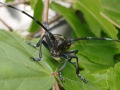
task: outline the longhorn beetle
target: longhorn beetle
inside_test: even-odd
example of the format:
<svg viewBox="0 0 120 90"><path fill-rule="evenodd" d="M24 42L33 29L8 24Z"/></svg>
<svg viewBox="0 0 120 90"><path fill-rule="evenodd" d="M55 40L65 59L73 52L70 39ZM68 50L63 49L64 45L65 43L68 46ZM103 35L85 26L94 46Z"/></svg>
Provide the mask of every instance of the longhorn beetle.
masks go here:
<svg viewBox="0 0 120 90"><path fill-rule="evenodd" d="M78 51L79 50L70 50L70 51L68 50L70 47L72 43L73 42L81 40L108 40L113 41L120 42L120 40L116 40L109 38L105 38L89 37L77 38L73 39L69 39L64 37L64 36L57 34L53 34L49 31L46 22L45 24L44 22L45 26L38 20L27 13L21 10L10 5L8 5L4 3L0 2L2 4L6 6L14 9L21 12L29 17L33 20L39 25L46 31L44 35L41 38L37 44L35 45L29 42L27 42L27 44L35 48L35 47L39 47L39 58L35 58L31 57L32 60L36 61L40 61L42 57L42 52L41 50L42 44L46 47L54 58L58 57L62 59L63 57L65 60L63 66L59 69L58 73L61 80L65 80L64 79L62 76L62 71L65 67L67 63L67 62L71 62L72 58L75 58L76 62L76 73L79 78L84 82L86 82L84 83L88 82L79 72L78 57L76 55Z"/></svg>

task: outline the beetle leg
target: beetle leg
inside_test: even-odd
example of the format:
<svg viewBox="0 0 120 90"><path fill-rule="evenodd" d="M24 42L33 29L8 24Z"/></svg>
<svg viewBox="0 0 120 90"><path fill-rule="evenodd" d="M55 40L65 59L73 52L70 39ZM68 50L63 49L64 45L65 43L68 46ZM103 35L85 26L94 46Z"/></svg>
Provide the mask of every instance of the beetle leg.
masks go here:
<svg viewBox="0 0 120 90"><path fill-rule="evenodd" d="M71 54L69 53L77 54L78 52L78 50L71 50L64 53Z"/></svg>
<svg viewBox="0 0 120 90"><path fill-rule="evenodd" d="M73 62L71 62L72 58L75 58L76 60L75 65L76 63L76 73L79 78L84 82L87 83L85 82L89 82L79 73L79 69L78 58L75 54L79 51L77 50L70 50L72 51L68 51L64 53L70 58L69 61L69 62L73 64Z"/></svg>
<svg viewBox="0 0 120 90"><path fill-rule="evenodd" d="M76 73L79 78L84 82L87 83L88 82L79 72L79 66L78 61L78 57L74 55L69 56L72 58L75 58L76 60Z"/></svg>
<svg viewBox="0 0 120 90"><path fill-rule="evenodd" d="M68 61L67 59L59 70L58 73L61 80L64 81L64 78L62 76L62 71L65 67Z"/></svg>
<svg viewBox="0 0 120 90"><path fill-rule="evenodd" d="M33 44L29 42L27 42L27 44L35 48L38 47L39 47L39 57L38 58L30 57L32 60L36 61L40 61L42 57L42 48L41 50L43 39L45 36L44 34L43 36L36 45Z"/></svg>
<svg viewBox="0 0 120 90"><path fill-rule="evenodd" d="M68 54L72 54L70 53L77 54L78 52L78 50L71 50L64 53ZM71 62L71 59L69 59L69 62L72 64L77 64L75 62Z"/></svg>
<svg viewBox="0 0 120 90"><path fill-rule="evenodd" d="M41 60L41 58L37 57L39 58L30 57L30 59L34 60L32 61L36 61L36 62Z"/></svg>
<svg viewBox="0 0 120 90"><path fill-rule="evenodd" d="M31 42L27 41L26 42L27 44L34 48L39 47L39 44L38 44L40 41L36 44L32 44Z"/></svg>

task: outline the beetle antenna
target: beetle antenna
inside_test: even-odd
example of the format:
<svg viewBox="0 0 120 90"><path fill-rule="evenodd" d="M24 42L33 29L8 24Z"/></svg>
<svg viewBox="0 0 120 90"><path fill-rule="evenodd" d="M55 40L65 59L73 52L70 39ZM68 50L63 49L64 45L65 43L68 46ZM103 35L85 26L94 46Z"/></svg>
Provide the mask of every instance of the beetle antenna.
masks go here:
<svg viewBox="0 0 120 90"><path fill-rule="evenodd" d="M70 39L71 42L81 40L102 40L113 41L120 42L120 40L116 40L109 38L103 38L91 37L84 37L82 38Z"/></svg>
<svg viewBox="0 0 120 90"><path fill-rule="evenodd" d="M24 11L10 5L0 2L2 4L6 6L16 10L21 12L29 17L42 27L46 32L49 32L47 28L38 20L30 15Z"/></svg>

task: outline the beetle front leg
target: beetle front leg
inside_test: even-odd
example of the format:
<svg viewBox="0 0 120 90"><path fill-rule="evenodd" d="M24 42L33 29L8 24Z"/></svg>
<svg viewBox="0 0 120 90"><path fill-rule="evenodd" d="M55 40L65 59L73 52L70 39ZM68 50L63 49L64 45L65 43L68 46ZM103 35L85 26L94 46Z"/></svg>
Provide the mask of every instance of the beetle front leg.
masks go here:
<svg viewBox="0 0 120 90"><path fill-rule="evenodd" d="M41 48L42 44L40 39L39 41L36 45L29 42L28 45L29 45L35 48L38 47L39 47L39 57L38 58L30 57L30 59L32 59L34 61L40 61L42 57L42 53Z"/></svg>
<svg viewBox="0 0 120 90"><path fill-rule="evenodd" d="M27 44L34 48L39 47L40 43L40 39L39 42L36 44L32 44L31 42L27 41L26 42Z"/></svg>
<svg viewBox="0 0 120 90"><path fill-rule="evenodd" d="M40 41L36 44L32 44L31 42L27 41L26 42L27 44L34 48L41 46L40 45ZM32 57L29 58L32 59L34 61L40 61L42 59L40 57L36 58ZM41 53L41 52L40 51L40 53Z"/></svg>
<svg viewBox="0 0 120 90"><path fill-rule="evenodd" d="M38 58L30 57L33 61L40 61L42 57L42 50L41 50L43 39L45 36L44 34L43 36L36 45L33 44L29 42L27 42L27 44L35 48L38 47L39 47L39 57Z"/></svg>

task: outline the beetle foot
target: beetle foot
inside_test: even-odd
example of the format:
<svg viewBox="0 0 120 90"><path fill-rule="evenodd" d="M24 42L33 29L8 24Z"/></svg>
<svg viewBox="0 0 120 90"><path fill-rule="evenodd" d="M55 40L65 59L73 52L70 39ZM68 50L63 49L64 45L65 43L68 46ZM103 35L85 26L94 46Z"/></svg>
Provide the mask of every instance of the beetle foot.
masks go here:
<svg viewBox="0 0 120 90"><path fill-rule="evenodd" d="M30 59L32 59L33 61L37 61L36 62L41 60L41 58L36 58L30 57Z"/></svg>
<svg viewBox="0 0 120 90"><path fill-rule="evenodd" d="M89 82L84 78L84 77L79 74L76 75L85 83Z"/></svg>
<svg viewBox="0 0 120 90"><path fill-rule="evenodd" d="M60 79L60 80L64 82L65 81L63 77L61 72L58 72Z"/></svg>
<svg viewBox="0 0 120 90"><path fill-rule="evenodd" d="M34 48L36 48L36 45L31 43L32 42L26 41L26 43Z"/></svg>

